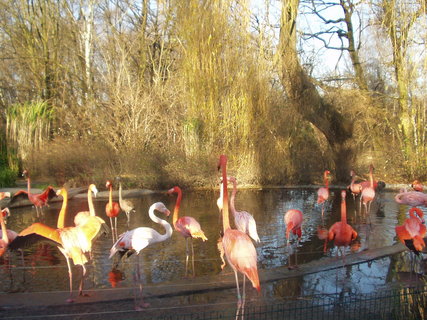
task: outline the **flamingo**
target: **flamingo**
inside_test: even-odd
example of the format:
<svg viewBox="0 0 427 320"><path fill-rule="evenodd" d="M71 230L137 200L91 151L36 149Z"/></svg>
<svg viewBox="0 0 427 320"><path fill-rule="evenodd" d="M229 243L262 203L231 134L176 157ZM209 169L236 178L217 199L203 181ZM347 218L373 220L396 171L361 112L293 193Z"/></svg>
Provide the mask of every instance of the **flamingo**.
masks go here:
<svg viewBox="0 0 427 320"><path fill-rule="evenodd" d="M122 258L124 255L126 258L135 253L139 256L140 251L152 244L164 241L170 238L173 232L171 225L166 221L159 218L153 213L156 210L161 212L168 216L170 215L170 211L166 208L164 204L160 202L156 202L149 207L149 215L152 221L161 225L165 228L166 232L164 235L151 228L145 227L141 227L122 233L116 242L115 242L110 250L109 258L111 259L118 252ZM135 308L138 310L149 306L149 304L144 302L142 298L142 286L140 283L140 304L136 306L136 297L135 300ZM139 258L138 261L138 268L137 272L138 280L140 280L139 267Z"/></svg>
<svg viewBox="0 0 427 320"><path fill-rule="evenodd" d="M399 240L412 252L417 256L420 256L420 252L422 251L425 246L424 238L426 234L426 227L424 223L423 214L422 210L414 207L409 210L409 217L404 221L403 225L395 227L396 234ZM413 265L414 262L411 255L411 269L414 269L415 265Z"/></svg>
<svg viewBox="0 0 427 320"><path fill-rule="evenodd" d="M10 214L8 208L4 208L6 209L1 210L0 217L1 230L0 231L0 258L5 253L8 247L9 243L10 243L17 237L17 233L14 231L6 229L5 220L4 222L4 217Z"/></svg>
<svg viewBox="0 0 427 320"><path fill-rule="evenodd" d="M323 175L325 187L320 187L317 192L318 197L317 200L317 204L322 204L322 219L323 221L324 211L324 205L327 200L328 200L329 196L329 186L328 175L330 175L330 171L329 170L325 170Z"/></svg>
<svg viewBox="0 0 427 320"><path fill-rule="evenodd" d="M106 234L110 232L109 231L104 220L96 215L95 211L92 196L92 192L96 196L98 191L95 184L90 184L88 188L88 192L87 196L88 200L89 211L82 211L77 213L74 218L74 222L75 226L81 226L85 229L84 236L86 241L84 242L88 245L84 248L82 248L84 253L88 253L92 260L92 246L97 237L102 233Z"/></svg>
<svg viewBox="0 0 427 320"><path fill-rule="evenodd" d="M122 211L124 211L127 217L127 225L129 228L130 217L130 213L132 212L136 212L134 204L129 200L127 199L123 199L122 196L122 185L120 181L119 183L119 204Z"/></svg>
<svg viewBox="0 0 427 320"><path fill-rule="evenodd" d="M408 247L412 251L417 255L422 251L425 246L424 238L426 234L426 227L424 223L423 214L423 210L414 207L409 210L409 217L404 222L402 226L395 226L396 234L400 241Z"/></svg>
<svg viewBox="0 0 427 320"><path fill-rule="evenodd" d="M290 242L290 232L291 232L295 235L297 235L297 240L296 249L297 247L302 235L302 231L301 228L303 220L303 214L300 210L294 209L289 209L285 214L284 218L286 226L286 230L287 246L289 246ZM293 269L298 267L297 262L297 256L295 252L295 265L293 268L290 264L288 269Z"/></svg>
<svg viewBox="0 0 427 320"><path fill-rule="evenodd" d="M363 202L365 209L365 213L369 215L371 204L375 197L375 187L373 176L373 166L371 163L370 167L369 178L369 186L367 186L362 183L362 189L360 201Z"/></svg>
<svg viewBox="0 0 427 320"><path fill-rule="evenodd" d="M237 229L243 232L248 234L255 242L259 243L260 241L257 231L256 221L250 213L246 211L236 211L235 206L235 198L237 191L237 181L235 177L229 175L228 181L233 183L233 189L232 194L230 200L230 211L234 217L234 221Z"/></svg>
<svg viewBox="0 0 427 320"><path fill-rule="evenodd" d="M113 202L112 197L112 193L113 185L111 181L107 180L106 184L106 188L110 189L109 190L109 201L106 205L105 210L106 214L110 219L111 230L112 230L113 243L117 240L118 236L117 235L117 217L120 211L120 207L118 203L117 202ZM113 223L113 217L114 219L114 226Z"/></svg>
<svg viewBox="0 0 427 320"><path fill-rule="evenodd" d="M231 229L229 219L228 201L227 182L227 175L226 170L227 158L225 155L221 155L219 159L218 169L222 169L223 187L224 192L222 213L223 217L223 229L222 246L228 263L232 268L235 274L236 285L237 289L237 296L238 300L237 305L236 317L237 319L241 312L242 319L244 315L245 293L245 282L247 276L255 289L260 293L260 285L257 267L257 255L255 247L249 236L245 233L239 230ZM243 296L240 295L238 272L243 273Z"/></svg>
<svg viewBox="0 0 427 320"><path fill-rule="evenodd" d="M414 191L422 192L423 190L423 185L420 181L416 180L414 180L411 185L411 187L412 187Z"/></svg>
<svg viewBox="0 0 427 320"><path fill-rule="evenodd" d="M340 248L343 247L349 246L353 240L357 239L357 232L347 223L346 202L346 191L342 189L341 194L341 221L335 223L330 227L328 235L328 241L334 241L334 245ZM343 257L344 265L345 263L344 259Z"/></svg>
<svg viewBox="0 0 427 320"><path fill-rule="evenodd" d="M204 241L208 240L203 231L198 221L192 217L187 216L183 216L178 218L180 206L182 198L182 191L180 187L176 186L168 190L167 194L177 193L177 198L174 210L173 217L173 221L174 229L178 232L185 238L186 242L186 261L185 276L187 276L188 271L189 251L189 247L188 242L190 241L191 245L192 267L192 271L193 277L195 276L194 261L194 255L193 238L200 238Z"/></svg>
<svg viewBox="0 0 427 320"><path fill-rule="evenodd" d="M2 200L6 198L10 198L11 197L11 193L9 192L0 192L0 200Z"/></svg>
<svg viewBox="0 0 427 320"><path fill-rule="evenodd" d="M400 204L404 204L409 206L414 207L422 206L427 207L427 194L417 191L412 191L400 190L400 191L395 197L395 201Z"/></svg>
<svg viewBox="0 0 427 320"><path fill-rule="evenodd" d="M43 207L48 206L48 202L53 198L57 196L55 191L52 186L48 186L43 192L39 194L35 194L31 193L31 185L30 178L28 170L25 169L22 175L26 178L27 182L27 191L23 190L20 190L14 194L9 203L9 205L19 200L24 199L28 199L34 206L36 210L37 216L38 217L43 214ZM38 212L40 208L40 213Z"/></svg>
<svg viewBox="0 0 427 320"><path fill-rule="evenodd" d="M349 188L353 196L354 201L356 197L361 194L363 188L361 183L357 183L356 180L356 175L354 170L351 170L350 173L351 178L351 183L348 188Z"/></svg>
<svg viewBox="0 0 427 320"><path fill-rule="evenodd" d="M83 292L83 281L86 274L86 270L85 265L88 261L83 251L88 246L83 235L84 231L84 224L76 227L64 227L64 224L68 200L66 188L62 188L56 193L64 198L58 218L56 229L41 223L35 223L20 232L17 238L12 242L10 246L16 249L35 241L48 241L57 246L66 259L69 277L70 296L66 301L69 303L74 302L72 295L72 271L70 263L70 258L75 265L81 265L82 269L82 275L79 287L79 296L86 296Z"/></svg>

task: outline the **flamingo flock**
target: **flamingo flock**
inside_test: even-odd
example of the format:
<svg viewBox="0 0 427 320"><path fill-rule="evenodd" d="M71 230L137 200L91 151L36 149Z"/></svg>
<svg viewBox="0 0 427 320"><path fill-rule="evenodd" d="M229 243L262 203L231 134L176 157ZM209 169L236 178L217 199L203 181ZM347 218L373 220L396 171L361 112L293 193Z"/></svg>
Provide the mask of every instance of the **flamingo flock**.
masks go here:
<svg viewBox="0 0 427 320"><path fill-rule="evenodd" d="M8 205L15 203L19 199L26 198L34 205L38 218L43 214L42 208L49 205L49 201L54 197L62 197L62 204L55 227L39 222L33 223L18 233L6 228L5 219L11 214L8 206L0 212L0 258L8 251L19 249L40 241L46 242L58 248L66 260L69 280L69 296L66 301L70 303L76 300L73 295L73 272L72 263L81 268L78 296L85 296L84 283L87 273L87 264L93 262L92 248L99 235L111 233L113 244L109 252L109 258L114 260L112 270L109 275L115 287L123 276L118 269L119 263L132 257L136 258L135 281L139 287L138 294L135 294L135 310L142 310L150 306L144 301L139 258L145 248L171 239L174 231L185 239L185 249L186 253L184 278L196 276L193 239L200 239L204 242L209 241L199 222L193 217L180 215L183 192L179 186L174 186L166 192L170 195L177 194L171 224L155 215L155 210L168 217L170 212L164 203L159 201L152 204L148 211L149 218L164 229L163 234L152 228L141 226L118 234L117 221L120 211L126 212L127 228L129 230L130 213L136 214L137 210L133 203L123 198L121 181L119 184L119 202L113 201L113 183L107 179L108 201L105 206L105 214L110 220L110 229L102 218L96 214L93 198L99 192L94 184L90 184L87 191L88 211L80 211L74 217L72 226L65 226L67 213L68 193L66 188L62 188L55 192L52 186L39 194L32 194L29 173L26 169L23 174L27 181L27 190L21 190L12 195L6 192L0 193L0 200L10 198ZM220 234L217 244L223 262L221 269L228 265L234 273L236 286L237 298L236 319L244 318L246 298L246 277L257 292L261 292L261 284L257 263L258 258L256 246L262 246L263 241L258 233L257 224L253 215L246 211L236 209L237 178L227 174L227 156L221 155L218 162L218 169L221 173L220 192L216 204L218 206L221 226L218 230ZM402 225L396 226L395 230L397 238L412 252L418 255L425 249L426 226L420 206L427 207L427 194L423 193L423 185L416 179L411 185L412 191L402 190L394 197L398 204L410 207L408 217ZM317 190L317 202L321 207L322 226L317 229L318 238L325 241L324 253L328 242L332 242L342 256L345 265L345 250L353 245L358 237L358 233L349 222L347 218L347 190L341 190L341 219L335 222L328 228L324 224L325 204L331 199L329 181L331 172L324 169L323 176L324 185ZM355 170L350 171L351 182L347 189L355 204L363 204L365 215L369 215L371 203L376 200L376 192L380 183L373 178L373 166L369 165L369 180L357 182ZM285 226L283 238L289 248L293 242L296 251L305 233L304 226L305 216L301 208L292 208L285 212L283 218ZM288 269L292 270L298 268L296 252L293 266L289 259ZM233 187L230 200L228 190L229 182ZM230 220L230 212L233 219L234 229ZM239 276L243 277L242 285Z"/></svg>

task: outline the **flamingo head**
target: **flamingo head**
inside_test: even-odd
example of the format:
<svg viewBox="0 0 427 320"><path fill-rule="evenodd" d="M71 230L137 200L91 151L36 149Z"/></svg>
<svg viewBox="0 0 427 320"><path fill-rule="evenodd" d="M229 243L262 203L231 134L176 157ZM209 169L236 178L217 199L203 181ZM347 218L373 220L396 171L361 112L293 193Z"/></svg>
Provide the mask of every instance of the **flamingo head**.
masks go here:
<svg viewBox="0 0 427 320"><path fill-rule="evenodd" d="M410 209L409 214L411 216L415 215L413 214L415 213L424 225L425 222L424 217L423 219L424 214L422 210L420 208L414 207Z"/></svg>
<svg viewBox="0 0 427 320"><path fill-rule="evenodd" d="M168 190L167 193L167 194L171 195L173 193L180 193L181 191L180 187L176 186L174 186L174 187Z"/></svg>
<svg viewBox="0 0 427 320"><path fill-rule="evenodd" d="M111 186L111 189L113 185L111 181L109 180L107 180L106 183L106 188L110 188Z"/></svg>
<svg viewBox="0 0 427 320"><path fill-rule="evenodd" d="M1 210L1 214L0 216L2 220L3 218L4 217L8 217L10 216L10 212L9 208L5 208Z"/></svg>
<svg viewBox="0 0 427 320"><path fill-rule="evenodd" d="M342 190L341 192L341 196L344 201L346 197L346 190Z"/></svg>
<svg viewBox="0 0 427 320"><path fill-rule="evenodd" d="M372 173L374 169L374 168L373 164L370 164L369 167L369 171Z"/></svg>
<svg viewBox="0 0 427 320"><path fill-rule="evenodd" d="M220 155L219 161L218 164L218 169L219 171L221 167L225 165L226 165L227 161L227 157L224 155Z"/></svg>
<svg viewBox="0 0 427 320"><path fill-rule="evenodd" d="M170 210L167 209L165 205L161 202L158 202L152 205L153 207L154 205L154 209L165 214L168 218L170 214Z"/></svg>
<svg viewBox="0 0 427 320"><path fill-rule="evenodd" d="M24 169L22 173L22 176L26 178L29 176L29 171L26 169Z"/></svg>
<svg viewBox="0 0 427 320"><path fill-rule="evenodd" d="M411 185L412 188L416 191L423 191L423 186L420 181L416 180L414 180Z"/></svg>
<svg viewBox="0 0 427 320"><path fill-rule="evenodd" d="M227 179L228 181L233 183L237 181L237 179L233 176L227 176Z"/></svg>
<svg viewBox="0 0 427 320"><path fill-rule="evenodd" d="M95 184L91 184L89 187L89 189L93 192L95 197L97 196L98 191Z"/></svg>
<svg viewBox="0 0 427 320"><path fill-rule="evenodd" d="M350 170L350 175L351 177L355 176L355 172L352 168L352 170Z"/></svg>

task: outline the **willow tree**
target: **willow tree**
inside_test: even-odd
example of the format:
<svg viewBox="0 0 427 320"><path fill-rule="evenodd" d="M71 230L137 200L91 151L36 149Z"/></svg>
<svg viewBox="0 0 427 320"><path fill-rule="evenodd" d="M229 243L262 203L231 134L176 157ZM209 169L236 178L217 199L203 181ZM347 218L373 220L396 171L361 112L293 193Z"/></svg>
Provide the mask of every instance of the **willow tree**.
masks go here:
<svg viewBox="0 0 427 320"><path fill-rule="evenodd" d="M337 179L343 181L348 175L349 169L349 165L352 155L352 149L347 142L352 136L353 127L351 122L342 116L337 107L327 102L318 92L313 82L302 67L298 57L297 44L297 20L300 0L282 0L282 5L278 54L279 54L281 79L283 86L291 107L305 119L314 125L324 136L329 144L335 166L335 172Z"/></svg>

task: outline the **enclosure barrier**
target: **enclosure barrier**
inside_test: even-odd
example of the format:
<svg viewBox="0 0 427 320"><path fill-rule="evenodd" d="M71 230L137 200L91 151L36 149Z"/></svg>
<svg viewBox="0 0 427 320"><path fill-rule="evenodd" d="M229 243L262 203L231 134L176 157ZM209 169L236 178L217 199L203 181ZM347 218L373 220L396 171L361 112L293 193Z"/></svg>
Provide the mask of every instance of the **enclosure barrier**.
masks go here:
<svg viewBox="0 0 427 320"><path fill-rule="evenodd" d="M258 306L246 305L244 313L244 319L251 320L259 320L263 319L268 320L282 319L293 320L307 320L311 319L322 320L362 319L366 320L370 319L375 320L383 319L390 320L400 319L405 320L410 320L427 319L427 314L424 312L427 305L427 286L409 287L397 289L390 289L370 294L352 294L344 293L324 296L304 297L304 299L288 299L282 303ZM186 314L179 314L157 317L156 320L181 320L236 319L236 309L225 310Z"/></svg>

